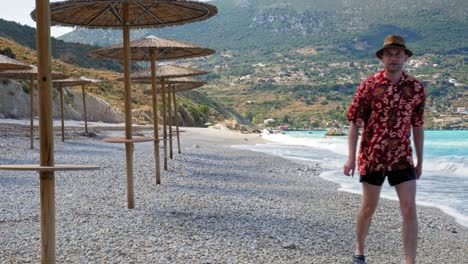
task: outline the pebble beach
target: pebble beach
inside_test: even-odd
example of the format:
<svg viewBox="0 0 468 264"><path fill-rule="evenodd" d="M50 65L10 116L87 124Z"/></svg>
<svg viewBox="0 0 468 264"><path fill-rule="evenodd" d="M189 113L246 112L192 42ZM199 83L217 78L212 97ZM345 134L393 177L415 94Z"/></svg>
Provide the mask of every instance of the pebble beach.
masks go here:
<svg viewBox="0 0 468 264"><path fill-rule="evenodd" d="M93 137L81 135L83 127L66 127L66 142L61 141L58 127L55 142L55 164L98 165L101 169L93 171L56 172L56 263L350 263L354 247L355 218L361 202L361 195L337 191L338 185L320 178L321 163L302 164L270 155L233 148L232 145L268 143L261 136L211 128L181 128L181 155L174 140L174 158L168 162L169 169L161 174L161 185L155 185L153 143L136 143L134 154L134 176L135 208L127 210L125 162L125 145L104 143L102 138L123 135L122 128L93 127ZM34 172L0 171L0 263L40 263L39 176ZM454 219L435 208L418 206L419 232L418 263L468 263L468 229L456 223ZM381 198L368 238L366 255L369 263L402 263L401 220L398 202ZM0 164L39 164L38 139L34 149L29 149L28 127L16 124L0 124ZM152 136L152 129L142 127L134 130L136 135Z"/></svg>

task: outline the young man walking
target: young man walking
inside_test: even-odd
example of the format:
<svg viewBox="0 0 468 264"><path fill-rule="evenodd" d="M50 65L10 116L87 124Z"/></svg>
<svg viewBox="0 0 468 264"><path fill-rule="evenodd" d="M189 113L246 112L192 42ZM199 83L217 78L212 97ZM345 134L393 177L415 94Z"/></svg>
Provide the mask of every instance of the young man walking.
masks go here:
<svg viewBox="0 0 468 264"><path fill-rule="evenodd" d="M349 154L348 159L344 166L344 174L348 176L354 175L356 160L356 150L359 128L363 129L357 163L363 191L363 197L362 206L357 217L357 238L355 251L353 257L353 263L360 264L366 263L364 254L365 242L374 212L377 206L382 185L387 176L390 185L395 187L399 200L403 220L402 237L406 264L415 263L418 232L418 228L415 199L416 189L416 180L421 177L423 157L423 118L425 99L424 86L417 80L403 71L404 64L413 53L406 47L403 37L391 35L385 38L383 48L376 52L376 56L380 59L384 67L383 70L369 77L360 84L348 112L348 118L350 122L349 137ZM410 139L412 131L417 160L416 166L413 162Z"/></svg>

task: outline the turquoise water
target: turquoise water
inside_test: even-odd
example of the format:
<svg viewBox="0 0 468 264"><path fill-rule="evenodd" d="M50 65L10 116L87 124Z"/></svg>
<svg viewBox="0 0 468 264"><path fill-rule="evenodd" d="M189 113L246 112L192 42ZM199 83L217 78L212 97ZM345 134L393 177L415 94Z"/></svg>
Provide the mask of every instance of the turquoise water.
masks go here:
<svg viewBox="0 0 468 264"><path fill-rule="evenodd" d="M423 173L418 183L417 200L418 204L433 206L441 209L448 214L454 217L461 224L468 227L468 131L425 131ZM243 148L280 156L305 164L322 163L324 171L320 176L325 179L340 184L339 190L357 193L361 193L361 185L358 181L358 177L348 177L343 174L343 166L346 161L348 149L347 144L347 137L324 137L324 131L289 131L282 135L264 135L264 137L275 143L240 146ZM391 199L397 199L395 190L385 183L382 192L382 196Z"/></svg>

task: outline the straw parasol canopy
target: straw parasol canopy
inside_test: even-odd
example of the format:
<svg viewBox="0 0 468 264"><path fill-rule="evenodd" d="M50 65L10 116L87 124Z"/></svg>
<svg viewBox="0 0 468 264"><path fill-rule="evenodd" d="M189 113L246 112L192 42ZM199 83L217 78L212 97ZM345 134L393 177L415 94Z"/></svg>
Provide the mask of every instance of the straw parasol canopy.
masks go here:
<svg viewBox="0 0 468 264"><path fill-rule="evenodd" d="M53 86L59 88L74 86L78 86L83 85L90 84L93 82L86 80L74 78L66 78L68 79L54 80L52 81Z"/></svg>
<svg viewBox="0 0 468 264"><path fill-rule="evenodd" d="M178 65L159 65L156 70L156 77L160 80L165 77L165 83L168 78L173 78L191 76L199 75L203 75L209 73L206 71L200 70L190 67ZM131 77L132 81L144 79L145 80L151 79L151 69L146 69L139 71L132 74ZM122 77L116 80L120 81L123 79Z"/></svg>
<svg viewBox="0 0 468 264"><path fill-rule="evenodd" d="M13 59L6 56L0 54L0 71L7 70L13 70L30 69L30 66L27 64Z"/></svg>
<svg viewBox="0 0 468 264"><path fill-rule="evenodd" d="M208 56L215 53L215 51L211 49L196 46L188 43L177 41L160 38L153 36L148 36L146 38L130 42L131 55L131 59L141 61L162 60L174 60L186 58L190 58ZM119 44L109 47L95 50L89 53L90 57L101 58L105 58L118 59L122 60L123 56L123 44ZM151 57L151 52L154 51L154 57Z"/></svg>
<svg viewBox="0 0 468 264"><path fill-rule="evenodd" d="M67 1L50 3L51 17L51 25L70 26L76 26L90 28L122 28L122 26L127 25L133 28L154 28L180 25L205 20L217 14L217 8L209 4L195 1L175 0L163 0L159 1L151 0L71 0ZM123 4L128 4L129 16L126 22L123 17ZM35 20L36 18L35 9L30 16Z"/></svg>
<svg viewBox="0 0 468 264"><path fill-rule="evenodd" d="M98 79L89 78L85 76L82 76L78 78L81 80L88 81L92 83L100 83L104 82L104 80Z"/></svg>
<svg viewBox="0 0 468 264"><path fill-rule="evenodd" d="M181 83L173 85L173 89L177 92L181 91L185 91L195 89L201 87L207 83L205 82L196 82L194 83Z"/></svg>
<svg viewBox="0 0 468 264"><path fill-rule="evenodd" d="M200 87L206 84L206 81L204 81L191 77L179 77L177 78L170 78L165 80L165 84L171 84L178 89L178 87L182 87L184 83L188 85L185 87L193 86ZM134 83L143 84L150 84L152 83L151 79L136 79L131 81ZM160 85L158 85L157 88L160 89ZM157 83L160 84L160 82Z"/></svg>
<svg viewBox="0 0 468 264"><path fill-rule="evenodd" d="M0 77L8 78L13 79L19 79L23 80L36 79L38 74L38 69L36 66L30 65L28 69L18 70L14 70L0 71ZM59 79L65 79L69 77L69 76L65 74L60 72L52 71L52 79L58 80Z"/></svg>

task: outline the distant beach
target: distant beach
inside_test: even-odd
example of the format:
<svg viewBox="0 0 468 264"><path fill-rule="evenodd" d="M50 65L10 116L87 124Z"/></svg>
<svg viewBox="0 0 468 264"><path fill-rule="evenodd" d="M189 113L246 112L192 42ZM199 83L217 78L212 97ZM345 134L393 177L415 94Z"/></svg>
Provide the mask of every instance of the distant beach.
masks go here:
<svg viewBox="0 0 468 264"><path fill-rule="evenodd" d="M300 154L294 162L271 153L267 154L246 150L246 145L259 148L274 143L257 134L243 134L222 129L198 128L182 128L182 154L175 154L174 159L169 161L169 171L162 173L162 185L156 186L154 181L153 143L135 143L134 161L135 209L126 209L125 155L124 146L101 142L102 138L112 135L122 135L122 127L91 126L95 137L80 136L83 129L79 123L66 122L66 140L62 143L57 135L55 143L55 163L92 164L102 166L99 171L61 172L56 175L56 200L57 262L62 263L349 263L354 246L354 219L360 204L360 195L338 191L339 185L321 178L329 165L325 160L300 160ZM40 262L39 198L38 173L0 171L0 263ZM468 259L468 229L457 223L454 218L433 207L419 206L418 213L420 225L418 263L465 263ZM402 248L400 234L401 223L398 202L382 198L369 237L368 256L370 263L402 263ZM0 122L0 164L24 163L39 163L38 149L29 150L28 125L11 122L7 124ZM148 136L153 133L149 127L139 127L135 133Z"/></svg>

